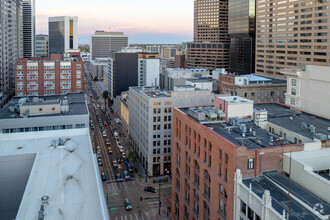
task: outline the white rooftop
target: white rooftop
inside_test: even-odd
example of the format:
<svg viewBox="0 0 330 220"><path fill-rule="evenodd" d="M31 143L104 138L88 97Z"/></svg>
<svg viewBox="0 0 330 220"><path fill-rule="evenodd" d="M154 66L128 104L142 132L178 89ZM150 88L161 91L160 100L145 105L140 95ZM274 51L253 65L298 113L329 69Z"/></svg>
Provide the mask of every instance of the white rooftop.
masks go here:
<svg viewBox="0 0 330 220"><path fill-rule="evenodd" d="M96 158L93 154L88 129L79 129L37 132L6 134L0 134L0 219L9 214L14 215L9 219L37 219L41 205L41 197L45 196L49 197L48 203L44 208L45 219L51 220L66 219L109 219ZM54 140L58 141L60 137L64 142L63 146L51 147Z"/></svg>
<svg viewBox="0 0 330 220"><path fill-rule="evenodd" d="M217 96L218 98L223 100L231 104L240 103L252 103L254 102L250 100L239 96L227 96L223 97L221 96Z"/></svg>

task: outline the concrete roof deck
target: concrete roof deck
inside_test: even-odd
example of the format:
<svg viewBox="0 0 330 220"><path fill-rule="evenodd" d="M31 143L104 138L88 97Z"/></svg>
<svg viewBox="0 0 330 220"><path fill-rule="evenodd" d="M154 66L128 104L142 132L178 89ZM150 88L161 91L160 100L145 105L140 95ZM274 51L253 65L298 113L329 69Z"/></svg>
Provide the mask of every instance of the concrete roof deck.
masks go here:
<svg viewBox="0 0 330 220"><path fill-rule="evenodd" d="M139 94L140 92L151 98L165 98L171 97L171 91L160 90L158 87L129 87L137 93ZM167 95L170 94L170 96ZM157 97L154 97L155 96Z"/></svg>
<svg viewBox="0 0 330 220"><path fill-rule="evenodd" d="M326 135L330 134L327 129L330 127L330 120L306 113L303 112L298 114L294 111L290 110L290 108L286 106L275 103L263 103L261 104L254 104L254 107L257 108L264 109L268 111L268 121L282 127L297 133L308 138L313 139L315 135L310 132L302 129L302 123L305 122L308 124L312 124L316 127L317 131Z"/></svg>
<svg viewBox="0 0 330 220"><path fill-rule="evenodd" d="M264 176L260 176L252 178L243 179L243 182L247 187L252 186L252 191L257 194L261 199L265 190L269 190L272 198L272 206L279 214L283 214L283 210L287 211L288 197L287 193L288 187L288 183L289 179L285 176L277 172L265 172ZM290 193L294 196L298 198L308 205L310 208L309 210L305 207L292 197L291 196L290 203L290 219L295 220L315 219L319 219L315 214L316 211L322 215L330 215L330 208L329 204L325 202L291 180L290 187ZM283 191L280 187L281 187L287 191Z"/></svg>
<svg viewBox="0 0 330 220"><path fill-rule="evenodd" d="M88 111L84 96L84 93L80 92L82 93L70 93L63 95L38 96L33 96L29 96L30 101L29 103L23 105L39 105L53 103L57 103L59 99L61 101L65 99L65 96L68 101L69 107L69 112L65 114L64 113L54 114L41 115L35 116L29 116L29 118L36 117L62 116L73 115L83 115L88 114ZM14 97L10 102L1 109L0 110L0 120L3 119L9 119L12 115L16 116L12 119L19 118L20 118L20 113L18 112L10 112L9 107L17 105L19 100L25 97ZM42 102L33 103L32 100L35 97L37 97L42 99L44 100L43 104Z"/></svg>
<svg viewBox="0 0 330 220"><path fill-rule="evenodd" d="M4 134L0 135L0 158L7 157L13 155L23 155L36 154L31 171L29 174L27 183L17 213L16 219L38 219L38 214L41 204L41 197L46 195L49 196L48 204L45 205L44 212L47 219L108 219L107 210L95 155L93 157L88 128L80 129L23 133L15 134ZM51 144L53 140L58 140L60 137L65 141L64 146L58 146L55 148L51 148ZM11 176L19 175L14 171ZM19 193L15 189L11 189L15 193ZM6 176L10 173L1 173ZM10 181L8 184L10 188Z"/></svg>

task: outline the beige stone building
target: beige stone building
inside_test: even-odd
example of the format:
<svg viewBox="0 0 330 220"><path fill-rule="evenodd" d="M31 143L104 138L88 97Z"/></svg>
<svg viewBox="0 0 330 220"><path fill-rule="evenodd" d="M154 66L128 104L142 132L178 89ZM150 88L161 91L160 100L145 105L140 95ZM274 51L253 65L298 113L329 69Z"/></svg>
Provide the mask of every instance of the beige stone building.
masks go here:
<svg viewBox="0 0 330 220"><path fill-rule="evenodd" d="M310 113L322 116L323 117L330 118L330 111L329 113L330 105L329 101L330 93L330 67L307 65L306 71L298 70L293 70L285 69L281 70L281 73L287 76L287 83L286 104L291 106L302 111L310 112Z"/></svg>
<svg viewBox="0 0 330 220"><path fill-rule="evenodd" d="M226 0L217 1L201 0L195 0L194 5L194 41L187 44L187 68L206 68L210 69L223 68L229 69L229 57L230 39L228 33L228 1Z"/></svg>
<svg viewBox="0 0 330 220"><path fill-rule="evenodd" d="M299 68L304 69L307 64L326 66L330 64L330 50L329 43L330 39L329 16L329 8L330 2L327 0L317 0L313 1L305 0L277 0L273 2L261 0L256 2L257 27L256 28L256 72L269 76L270 74L275 76L285 78L280 72L280 69L287 68Z"/></svg>

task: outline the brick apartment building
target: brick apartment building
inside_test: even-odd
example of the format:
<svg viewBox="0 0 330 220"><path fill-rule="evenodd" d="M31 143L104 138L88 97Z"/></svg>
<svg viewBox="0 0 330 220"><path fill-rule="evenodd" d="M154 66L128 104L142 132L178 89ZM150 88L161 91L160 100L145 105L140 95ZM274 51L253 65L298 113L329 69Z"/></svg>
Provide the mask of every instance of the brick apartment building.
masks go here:
<svg viewBox="0 0 330 220"><path fill-rule="evenodd" d="M51 54L50 57L44 58L19 58L15 65L15 96L38 95L48 95L63 94L71 92L78 92L83 91L83 60L81 59L80 52L72 52L65 54Z"/></svg>
<svg viewBox="0 0 330 220"><path fill-rule="evenodd" d="M237 168L241 169L243 178L259 176L263 171L272 170L282 170L283 153L307 150L328 142L327 131L330 121L322 118L305 113L292 111L289 107L275 103L263 103L253 105L253 102L247 99L235 96L229 97L215 97L214 106L174 108L173 113L172 184L172 196L171 219L187 219L191 220L198 219L233 219L234 195L234 175ZM259 219L256 215L253 219ZM313 140L315 138L323 141Z"/></svg>
<svg viewBox="0 0 330 220"><path fill-rule="evenodd" d="M225 72L226 73L220 73L219 81L220 83L220 94L225 93L242 97L249 99L256 102L276 102L285 103L285 95L287 84L286 80L265 77L253 74L239 75L234 74Z"/></svg>

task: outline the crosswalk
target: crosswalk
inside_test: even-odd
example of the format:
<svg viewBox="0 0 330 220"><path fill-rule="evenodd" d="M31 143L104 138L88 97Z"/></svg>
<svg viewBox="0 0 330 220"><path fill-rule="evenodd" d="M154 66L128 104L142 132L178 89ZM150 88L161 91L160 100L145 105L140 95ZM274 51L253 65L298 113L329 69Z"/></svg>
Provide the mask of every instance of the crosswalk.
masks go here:
<svg viewBox="0 0 330 220"><path fill-rule="evenodd" d="M141 187L134 181L128 181L118 182L115 181L111 182L105 183L108 191L110 192L114 191L118 191L125 190L125 191L135 189L140 189Z"/></svg>
<svg viewBox="0 0 330 220"><path fill-rule="evenodd" d="M159 208L159 202L157 198L156 200L148 202L149 209L152 210L158 210Z"/></svg>
<svg viewBox="0 0 330 220"><path fill-rule="evenodd" d="M150 213L149 215L148 212L143 212L145 213L133 213L125 215L119 216L114 216L110 219L115 220L150 220L155 219L150 217Z"/></svg>

